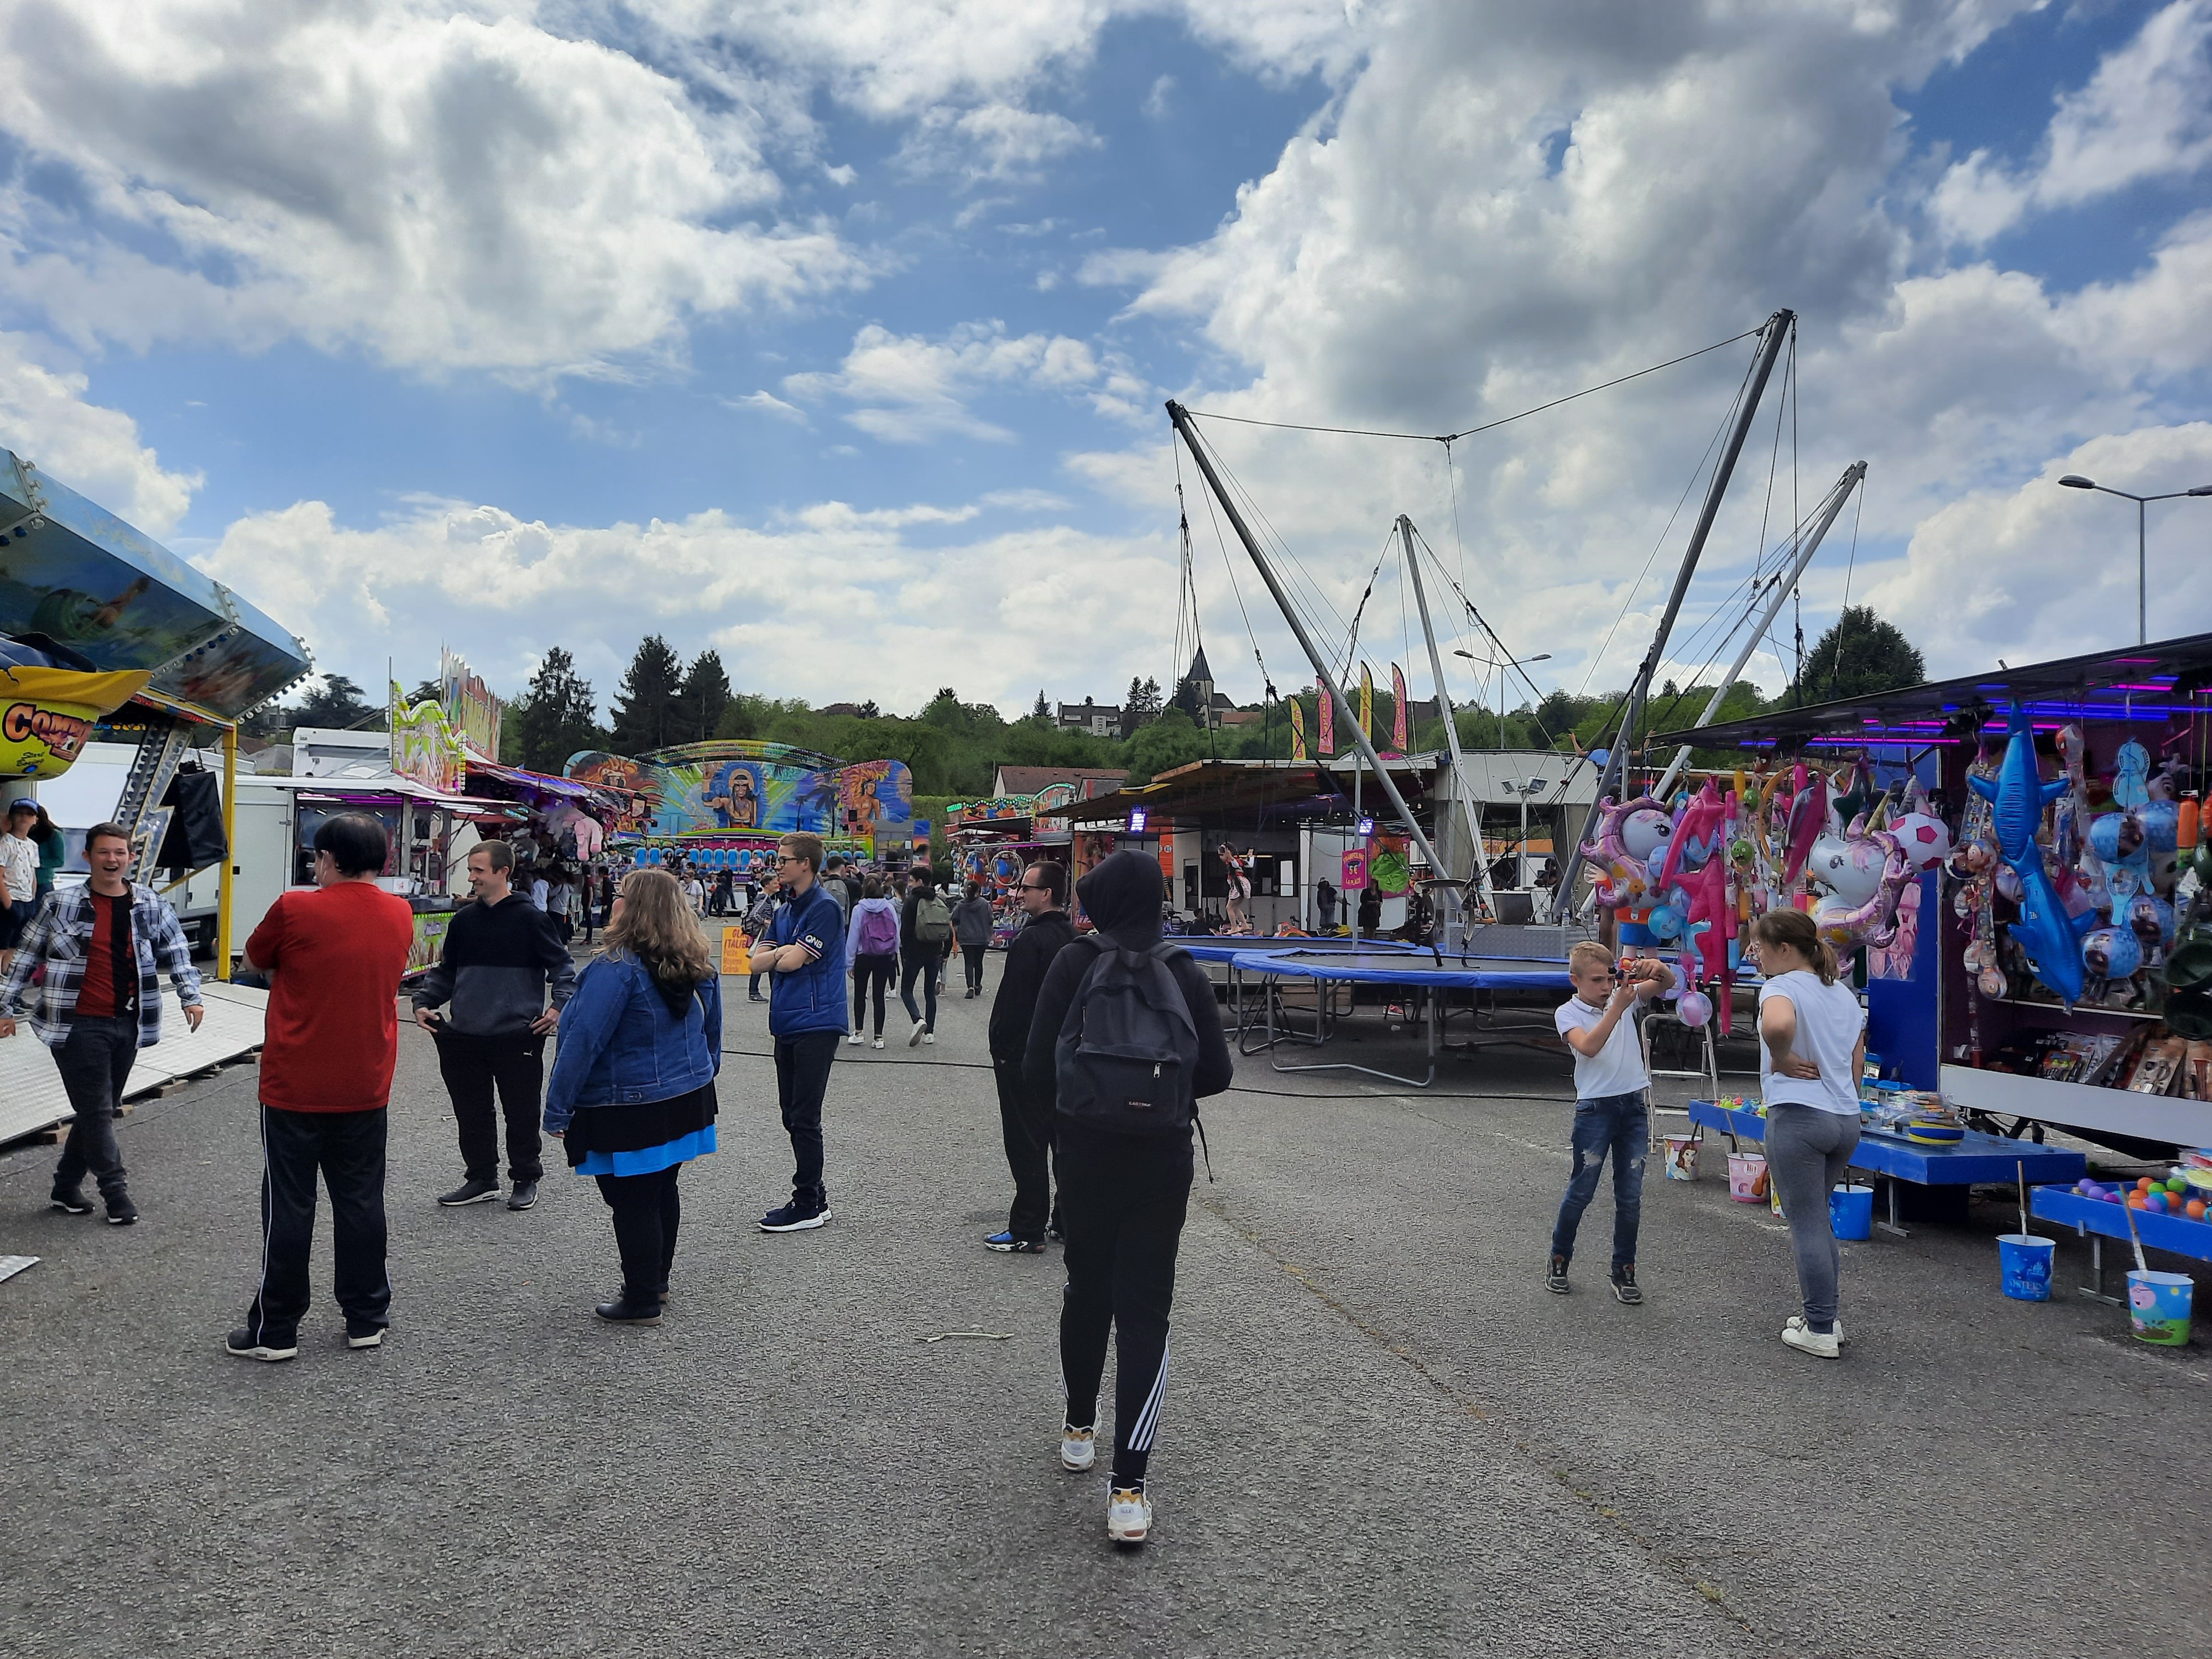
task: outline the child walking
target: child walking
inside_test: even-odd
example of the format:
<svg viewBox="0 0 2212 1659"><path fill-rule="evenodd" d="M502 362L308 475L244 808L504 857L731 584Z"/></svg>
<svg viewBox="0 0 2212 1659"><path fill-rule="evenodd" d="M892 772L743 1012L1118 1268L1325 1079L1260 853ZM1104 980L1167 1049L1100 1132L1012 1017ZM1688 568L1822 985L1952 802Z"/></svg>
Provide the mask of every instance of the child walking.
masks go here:
<svg viewBox="0 0 2212 1659"><path fill-rule="evenodd" d="M1644 1299L1637 1281L1636 1255L1642 1184L1648 1143L1648 1075L1637 1032L1634 1010L1674 984L1673 973L1660 962L1638 959L1619 972L1606 946L1586 940L1571 948L1568 967L1576 994L1555 1012L1555 1027L1574 1051L1577 1102L1571 1139L1574 1169L1555 1224L1547 1276L1547 1289L1558 1294L1570 1293L1568 1269L1580 1220L1594 1196L1607 1154L1613 1161L1615 1209L1610 1285L1619 1301L1633 1306Z"/></svg>

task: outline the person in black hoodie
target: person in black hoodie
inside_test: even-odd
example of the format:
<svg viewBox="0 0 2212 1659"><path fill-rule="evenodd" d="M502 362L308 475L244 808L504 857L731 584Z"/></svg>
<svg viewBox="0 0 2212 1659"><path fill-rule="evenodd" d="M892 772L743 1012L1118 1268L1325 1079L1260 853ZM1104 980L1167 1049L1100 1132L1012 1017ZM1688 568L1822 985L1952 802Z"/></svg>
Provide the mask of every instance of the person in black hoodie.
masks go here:
<svg viewBox="0 0 2212 1659"><path fill-rule="evenodd" d="M1018 890L1026 921L1012 943L989 1021L988 1042L997 1088L1005 1148L1016 1188L1006 1231L984 1239L987 1249L1003 1253L1042 1253L1045 1237L1058 1231L1051 1207L1048 1157L1054 1136L1051 1100L1031 1096L1022 1073L1032 1019L1048 969L1075 934L1066 908L1068 872L1056 861L1028 866Z"/></svg>
<svg viewBox="0 0 2212 1659"><path fill-rule="evenodd" d="M1141 1544L1149 1534L1153 1511L1144 1483L1164 1397L1175 1264L1194 1171L1191 1136L1119 1134L1062 1117L1054 1125L1067 1273L1060 1328L1060 1364L1066 1403L1061 1447L1063 1466L1079 1472L1093 1465L1097 1401L1109 1331L1117 1334L1115 1439L1109 1495L1108 1534L1115 1543ZM1127 850L1107 857L1077 884L1077 894L1099 939L1070 944L1055 957L1038 994L1024 1052L1024 1080L1033 1099L1057 1103L1057 1042L1085 975L1106 949L1147 951L1162 939L1163 878L1156 859ZM1199 1098L1220 1093L1234 1078L1212 984L1194 957L1178 949L1168 962L1199 1036L1193 1091Z"/></svg>

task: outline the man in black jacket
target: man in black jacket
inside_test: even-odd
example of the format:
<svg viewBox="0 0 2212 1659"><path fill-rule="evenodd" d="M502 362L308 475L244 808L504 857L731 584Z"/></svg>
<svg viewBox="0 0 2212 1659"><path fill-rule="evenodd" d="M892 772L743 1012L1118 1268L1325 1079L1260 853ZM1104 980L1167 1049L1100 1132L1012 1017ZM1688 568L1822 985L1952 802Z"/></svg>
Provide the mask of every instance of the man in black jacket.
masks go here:
<svg viewBox="0 0 2212 1659"><path fill-rule="evenodd" d="M1054 1128L1050 1096L1034 1097L1023 1081L1023 1065L1034 1012L1048 970L1060 951L1075 935L1066 909L1067 869L1057 862L1040 862L1025 869L1018 894L1026 922L1012 943L989 1022L988 1039L998 1094L1005 1147L1016 1188L1006 1230L985 1239L986 1248L1003 1253L1042 1253L1046 1237L1058 1231L1051 1210L1048 1158Z"/></svg>
<svg viewBox="0 0 2212 1659"><path fill-rule="evenodd" d="M499 1115L494 1105L495 1087L506 1121L511 1210L526 1211L535 1203L541 1175L539 1126L544 1042L575 988L574 964L550 917L510 886L514 855L507 842L483 841L467 854L467 875L476 902L453 914L439 960L411 994L415 1019L436 1037L441 1069L453 1101L465 1172L463 1184L436 1200L448 1208L498 1199ZM430 1012L450 1003L449 1018Z"/></svg>
<svg viewBox="0 0 2212 1659"><path fill-rule="evenodd" d="M1107 1523L1109 1540L1134 1546L1147 1538L1153 1516L1144 1480L1164 1398L1175 1264L1193 1176L1192 1134L1120 1134L1063 1116L1055 1120L1055 1152L1066 1233L1066 1280L1060 1329L1060 1364L1066 1403L1061 1446L1063 1467L1080 1472L1092 1466L1097 1394L1110 1330L1117 1344L1115 1434ZM1104 859L1076 888L1099 940L1073 943L1055 957L1038 994L1024 1054L1024 1080L1033 1099L1057 1103L1057 1042L1084 979L1106 948L1145 952L1160 942L1164 885L1158 861L1147 855L1124 850ZM1233 1079L1233 1067L1210 980L1188 952L1177 950L1168 963L1199 1038L1192 1085L1198 1097L1220 1093Z"/></svg>

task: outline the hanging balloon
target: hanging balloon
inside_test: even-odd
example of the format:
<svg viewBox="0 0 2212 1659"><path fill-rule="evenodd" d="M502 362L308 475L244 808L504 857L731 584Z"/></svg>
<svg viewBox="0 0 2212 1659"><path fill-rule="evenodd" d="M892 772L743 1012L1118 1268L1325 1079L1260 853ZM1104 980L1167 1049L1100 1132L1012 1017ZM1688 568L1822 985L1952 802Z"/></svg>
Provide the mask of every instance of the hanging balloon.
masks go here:
<svg viewBox="0 0 2212 1659"><path fill-rule="evenodd" d="M1713 1010L1711 1000L1700 991L1692 988L1682 992L1678 1002L1678 1017L1683 1024L1693 1029L1703 1027L1711 1017Z"/></svg>
<svg viewBox="0 0 2212 1659"><path fill-rule="evenodd" d="M1654 937L1662 940L1673 940L1680 935L1683 923L1683 915L1669 905L1662 904L1653 908L1644 923Z"/></svg>
<svg viewBox="0 0 2212 1659"><path fill-rule="evenodd" d="M2082 937L2083 963L2092 975L2110 978L2126 978L2142 966L2142 949L2133 932L2126 928L2100 927Z"/></svg>

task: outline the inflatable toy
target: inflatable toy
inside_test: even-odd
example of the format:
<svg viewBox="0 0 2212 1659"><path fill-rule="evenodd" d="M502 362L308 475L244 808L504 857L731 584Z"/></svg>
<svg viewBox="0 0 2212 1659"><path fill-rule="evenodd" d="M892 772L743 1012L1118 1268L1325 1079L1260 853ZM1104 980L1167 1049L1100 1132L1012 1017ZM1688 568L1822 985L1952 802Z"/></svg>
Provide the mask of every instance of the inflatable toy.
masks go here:
<svg viewBox="0 0 2212 1659"><path fill-rule="evenodd" d="M2083 973L2079 939L2098 924L2094 912L2069 917L2045 870L2035 836L2045 807L2069 787L2063 777L2047 784L2042 781L2034 751L2032 727L2023 705L2014 703L2009 717L2008 742L1994 781L1969 771L1968 782L1977 794L1990 803L1992 828L1999 853L2020 884L2019 916L2011 925L2012 938L2027 957L2038 978L2070 1008L2081 997Z"/></svg>

